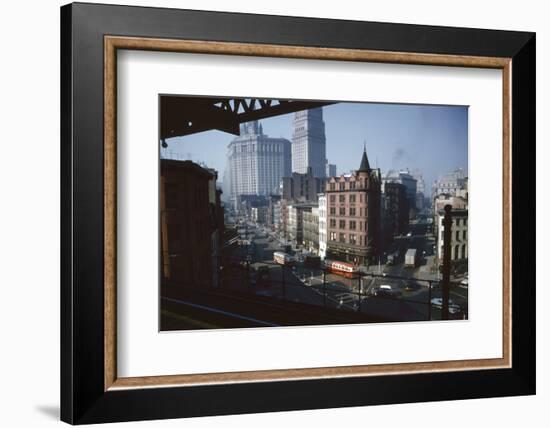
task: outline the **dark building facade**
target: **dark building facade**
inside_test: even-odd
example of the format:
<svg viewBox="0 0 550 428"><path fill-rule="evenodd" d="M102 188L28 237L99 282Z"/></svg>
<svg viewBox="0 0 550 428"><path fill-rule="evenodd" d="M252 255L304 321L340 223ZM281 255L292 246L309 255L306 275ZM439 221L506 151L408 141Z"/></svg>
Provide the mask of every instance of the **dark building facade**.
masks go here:
<svg viewBox="0 0 550 428"><path fill-rule="evenodd" d="M383 231L384 243L387 244L391 242L394 236L406 233L408 229L409 213L409 202L407 196L407 188L402 184L393 182L389 182L384 185L383 206Z"/></svg>
<svg viewBox="0 0 550 428"><path fill-rule="evenodd" d="M275 194L269 195L269 199L266 218L266 224L273 230L278 229L280 221L281 199L281 195Z"/></svg>
<svg viewBox="0 0 550 428"><path fill-rule="evenodd" d="M359 265L366 265L374 261L380 251L381 243L381 177L379 169L372 169L369 164L366 150L364 150L359 169L349 175L343 175L339 177L331 177L326 184L327 212L327 258L335 259L349 262Z"/></svg>
<svg viewBox="0 0 550 428"><path fill-rule="evenodd" d="M306 173L292 173L291 176L283 177L282 182L282 198L286 200L292 200L302 202L316 202L318 199L318 194L323 192L324 189L325 179L314 176L312 168L308 168Z"/></svg>
<svg viewBox="0 0 550 428"><path fill-rule="evenodd" d="M223 232L223 209L221 205L221 191L216 188L216 173L208 170L190 161L180 161L161 159L160 198L161 258L163 284L191 287L208 287L217 285L217 278L220 240Z"/></svg>

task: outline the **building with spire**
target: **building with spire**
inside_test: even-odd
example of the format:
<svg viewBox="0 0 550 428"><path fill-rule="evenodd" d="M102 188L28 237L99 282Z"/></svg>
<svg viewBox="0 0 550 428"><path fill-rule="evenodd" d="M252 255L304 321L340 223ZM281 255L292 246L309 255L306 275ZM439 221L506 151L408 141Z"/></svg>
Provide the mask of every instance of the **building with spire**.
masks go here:
<svg viewBox="0 0 550 428"><path fill-rule="evenodd" d="M365 147L363 152L359 169L349 174L329 178L326 184L325 193L327 208L327 258L349 262L358 265L367 265L375 261L380 252L381 240L381 177L380 170L371 168Z"/></svg>
<svg viewBox="0 0 550 428"><path fill-rule="evenodd" d="M282 178L291 175L291 144L289 140L282 138L272 138L264 134L262 124L256 121L241 124L240 135L229 143L227 157L227 170L224 176L224 181L229 181L230 196L234 200L243 195L262 195L266 196L279 193L279 185Z"/></svg>
<svg viewBox="0 0 550 428"><path fill-rule="evenodd" d="M293 122L292 149L292 172L304 174L308 172L308 168L311 168L314 176L322 178L326 176L326 148L325 125L323 118L323 109L321 107L297 112L295 112Z"/></svg>

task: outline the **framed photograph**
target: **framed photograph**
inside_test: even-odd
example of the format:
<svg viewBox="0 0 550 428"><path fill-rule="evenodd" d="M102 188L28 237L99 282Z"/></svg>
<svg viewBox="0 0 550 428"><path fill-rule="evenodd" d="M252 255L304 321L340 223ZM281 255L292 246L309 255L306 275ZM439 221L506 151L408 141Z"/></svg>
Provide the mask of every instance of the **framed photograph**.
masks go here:
<svg viewBox="0 0 550 428"><path fill-rule="evenodd" d="M76 424L535 394L535 37L533 33L75 3L61 8L61 184L62 188L61 379L61 420Z"/></svg>

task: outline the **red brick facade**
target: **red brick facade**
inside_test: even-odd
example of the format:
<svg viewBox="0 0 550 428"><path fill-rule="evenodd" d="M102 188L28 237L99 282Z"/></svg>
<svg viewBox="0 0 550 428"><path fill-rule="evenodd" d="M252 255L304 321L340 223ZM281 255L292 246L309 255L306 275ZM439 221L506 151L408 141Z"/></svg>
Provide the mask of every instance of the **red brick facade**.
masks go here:
<svg viewBox="0 0 550 428"><path fill-rule="evenodd" d="M380 246L381 224L381 177L379 169L371 169L364 151L360 169L351 174L338 177L331 177L326 184L327 212L327 236L328 258L336 259L362 265L372 262L379 252Z"/></svg>

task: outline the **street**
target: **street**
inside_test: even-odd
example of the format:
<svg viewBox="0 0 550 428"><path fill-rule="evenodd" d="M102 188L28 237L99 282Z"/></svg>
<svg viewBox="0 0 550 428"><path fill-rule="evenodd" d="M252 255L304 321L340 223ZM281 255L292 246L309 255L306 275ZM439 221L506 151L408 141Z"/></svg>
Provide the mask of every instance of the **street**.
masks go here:
<svg viewBox="0 0 550 428"><path fill-rule="evenodd" d="M249 245L240 245L236 251L236 256L244 267L239 273L225 277L222 287L233 288L246 288L258 295L269 296L291 301L355 311L375 316L385 316L403 321L437 319L441 318L440 308L435 305L430 305L430 301L441 297L437 273L429 269L433 264L433 240L428 236L428 224L411 225L411 236L404 236L395 240L395 251L405 251L409 248L415 248L424 255L417 267L406 267L402 262L392 265L386 265L384 260L363 270L356 278L350 278L324 271L320 268L307 267L299 263L292 266L280 266L273 261L273 252L283 250L285 242L280 240L266 230L248 222L244 227L245 232L241 237ZM452 285L450 293L452 303L460 307L460 313L451 314L451 318L462 319L467 315L467 289ZM392 289L392 295L377 293L379 287Z"/></svg>

